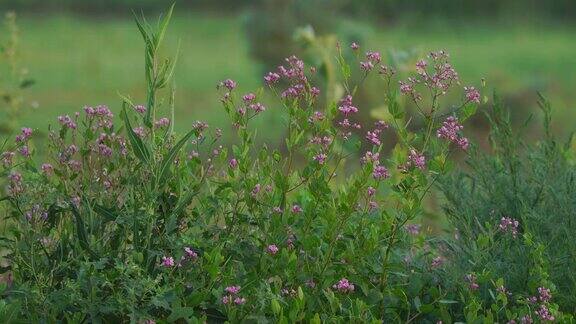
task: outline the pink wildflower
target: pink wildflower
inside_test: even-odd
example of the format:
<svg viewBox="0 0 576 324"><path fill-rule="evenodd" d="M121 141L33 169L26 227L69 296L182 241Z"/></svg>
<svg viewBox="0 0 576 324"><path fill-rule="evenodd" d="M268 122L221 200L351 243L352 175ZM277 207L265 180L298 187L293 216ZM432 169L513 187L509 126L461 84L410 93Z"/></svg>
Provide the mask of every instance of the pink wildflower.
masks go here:
<svg viewBox="0 0 576 324"><path fill-rule="evenodd" d="M173 267L175 264L173 257L169 256L163 256L162 259L162 266L169 268L169 267Z"/></svg>
<svg viewBox="0 0 576 324"><path fill-rule="evenodd" d="M378 165L377 167L376 165L373 171L373 175L374 179L379 180L385 179L390 177L390 175L388 170L386 167Z"/></svg>
<svg viewBox="0 0 576 324"><path fill-rule="evenodd" d="M471 102L480 103L480 94L478 90L477 90L473 87L464 87L465 92L466 100Z"/></svg>
<svg viewBox="0 0 576 324"><path fill-rule="evenodd" d="M292 213L299 214L297 213L302 213L303 211L303 210L300 206L295 204L296 205L293 205L292 209Z"/></svg>
<svg viewBox="0 0 576 324"><path fill-rule="evenodd" d="M272 244L267 247L267 252L271 255L275 255L277 254L279 250L277 246L274 244Z"/></svg>
<svg viewBox="0 0 576 324"><path fill-rule="evenodd" d="M337 282L337 283L333 285L333 289L337 290L338 292L345 293L350 293L354 291L355 290L355 286L348 281L348 279L344 278L343 278Z"/></svg>

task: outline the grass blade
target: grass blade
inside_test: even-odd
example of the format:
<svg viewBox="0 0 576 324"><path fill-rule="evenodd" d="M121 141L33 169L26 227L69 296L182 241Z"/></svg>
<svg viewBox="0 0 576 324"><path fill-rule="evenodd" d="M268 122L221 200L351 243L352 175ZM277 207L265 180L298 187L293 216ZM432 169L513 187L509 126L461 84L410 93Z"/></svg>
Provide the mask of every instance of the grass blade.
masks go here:
<svg viewBox="0 0 576 324"><path fill-rule="evenodd" d="M158 181L160 181L167 178L170 168L175 158L178 153L190 138L194 134L195 130L191 130L172 148L164 158L161 164L158 174Z"/></svg>
<svg viewBox="0 0 576 324"><path fill-rule="evenodd" d="M134 131L129 120L128 116L126 112L126 102L124 102L122 111L121 115L127 129L127 134L131 144L134 150L135 155L144 163L149 164L151 157L150 151L148 148L140 138Z"/></svg>
<svg viewBox="0 0 576 324"><path fill-rule="evenodd" d="M72 201L69 202L71 209L73 215L74 215L78 240L81 247L94 259L98 258L97 254L93 251L91 249L88 242L88 238L84 222L77 208Z"/></svg>

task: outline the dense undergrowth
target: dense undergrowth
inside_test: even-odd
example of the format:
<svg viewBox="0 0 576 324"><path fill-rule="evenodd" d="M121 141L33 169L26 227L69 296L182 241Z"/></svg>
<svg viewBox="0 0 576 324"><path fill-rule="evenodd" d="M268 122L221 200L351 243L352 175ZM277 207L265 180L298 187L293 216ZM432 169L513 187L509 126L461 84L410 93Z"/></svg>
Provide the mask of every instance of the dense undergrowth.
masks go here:
<svg viewBox="0 0 576 324"><path fill-rule="evenodd" d="M572 321L568 285L562 287L556 278L572 278L569 273L546 271L547 262L561 262L566 255L557 248L554 255L539 247L547 239L559 246L559 229L532 240L525 220L504 204L478 215L483 209L460 211L449 180L442 180L453 166L449 156L456 150L475 153L474 145L464 136L462 123L474 113L482 98L476 87L462 87L445 51L434 52L416 64L415 72L402 82L392 67L383 65L380 52L364 52L357 43L338 47L336 62L340 70L337 80L325 83L325 66L308 66L294 55L264 78L265 90L243 93L236 82L228 78L218 86L222 102L240 143L228 148L219 142L223 131L197 121L186 135L175 134L173 89L164 100L159 91L170 87L175 61L158 57L159 49L170 18L171 11L154 27L139 18L137 22L145 43L146 102L138 105L128 96L122 96L121 125L115 124L114 113L106 106L86 107L75 115L58 117L58 126L49 131L49 153L40 165L33 163L32 129L25 128L2 148L2 172L7 183L5 220L6 230L1 240L6 262L0 314L6 322L314 322L491 322ZM426 194L440 181L448 198L448 213L463 240L446 241L427 236L418 224ZM382 91L389 117L372 125L360 125L355 117L359 110L353 99L360 85L378 76L388 85ZM288 132L283 150L255 146L256 131L250 122L271 108L283 111ZM522 284L515 274L506 272L501 262L512 262L529 257L529 284ZM494 219L493 213L512 216L509 223L489 223L482 230L494 236L480 236L475 221ZM494 252L501 248L500 237L508 243L523 242L520 247L488 255L496 266L486 261L486 245L492 244ZM386 136L396 136L399 142L390 156L384 156L381 139ZM410 100L418 109L417 122L404 114L404 100ZM461 102L451 106L444 99L448 91L461 91ZM278 100L267 105L260 101L264 91L270 91ZM423 126L414 131L411 123ZM480 196L472 198L483 206ZM355 57L353 64L343 57ZM464 184L459 195L466 195Z"/></svg>

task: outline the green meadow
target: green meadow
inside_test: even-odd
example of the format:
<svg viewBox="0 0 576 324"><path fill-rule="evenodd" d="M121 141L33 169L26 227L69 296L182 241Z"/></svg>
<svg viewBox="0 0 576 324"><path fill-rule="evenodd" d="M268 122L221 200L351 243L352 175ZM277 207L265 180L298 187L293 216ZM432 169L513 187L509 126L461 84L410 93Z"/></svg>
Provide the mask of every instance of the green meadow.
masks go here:
<svg viewBox="0 0 576 324"><path fill-rule="evenodd" d="M562 122L573 116L574 96L570 96L576 81L576 44L573 40L576 29L562 25L514 23L507 25L486 23L454 24L440 20L424 24L399 24L392 26L382 26L354 21L346 21L339 26L340 31L352 30L364 40L364 48L374 48L385 52L400 50L426 52L430 50L445 49L451 53L453 63L465 83L479 85L483 77L486 81L487 89L496 89L515 105L515 109L530 109L535 106L535 93L540 90L549 97L557 113L555 117L561 130L568 126ZM28 68L36 83L27 94L28 102L38 102L38 107L24 114L22 123L35 128L43 128L47 120L53 120L58 114L71 113L87 105L107 104L113 109L118 108L120 102L118 92L129 95L139 101L144 95L142 44L132 19L128 16L94 17L70 15L23 15L18 21L20 31L21 63ZM192 121L200 119L222 126L222 113L215 87L219 80L230 77L238 81L241 89L253 89L261 84L262 66L250 57L243 16L182 14L174 18L164 50L175 51L180 43L177 69L175 77L177 91L176 128L187 129ZM278 135L278 117L267 113L259 122L271 126L270 136Z"/></svg>

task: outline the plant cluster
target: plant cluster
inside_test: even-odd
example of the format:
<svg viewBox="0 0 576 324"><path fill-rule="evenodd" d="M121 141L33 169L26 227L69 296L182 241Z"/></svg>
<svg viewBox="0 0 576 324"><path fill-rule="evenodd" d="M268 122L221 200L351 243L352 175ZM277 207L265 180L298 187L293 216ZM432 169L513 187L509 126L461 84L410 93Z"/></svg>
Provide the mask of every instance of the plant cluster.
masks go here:
<svg viewBox="0 0 576 324"><path fill-rule="evenodd" d="M505 289L485 309L469 291L484 287L481 275L475 272L454 283L443 273L448 261L436 243L424 234L417 222L423 211L423 200L440 177L451 167L449 156L454 150L471 150L471 144L464 135L462 122L474 113L481 96L473 86L462 89L462 102L450 111L443 110L445 93L462 88L446 52L438 51L418 63L414 74L400 83L393 68L383 64L381 54L372 50L362 54L359 44L338 48L337 61L345 94L321 105L319 88L316 68L293 56L264 76L265 87L277 100L273 103L263 103L263 90L244 93L231 78L217 85L239 143L227 148L220 141L223 131L198 121L180 138L174 132L174 99L160 100L160 90L169 87L175 61L160 59L158 53L172 10L154 26L139 18L136 22L145 42L145 70L148 97L143 105L124 95L119 124L108 106L88 106L72 116L58 116L58 125L49 131L49 153L39 166L33 160L32 130L24 127L19 135L2 149L2 165L8 185L6 191L5 234L1 241L7 263L0 307L3 320L90 322L193 322L216 321L243 322L417 322L458 321L483 312L484 319L520 321L519 315L550 320L564 317L552 303L548 286L543 285L535 302L542 307L537 315L524 305L507 306ZM387 86L383 91L391 118L364 126L354 118L360 109L353 99L361 82L377 77L383 78ZM255 145L256 131L250 122L273 109L284 113L287 132L284 151ZM404 96L416 104L425 128L411 131L399 97ZM400 140L391 155L385 157L380 139L393 134ZM358 60L353 66L343 59L344 51L351 51ZM518 235L513 221L502 223L511 236Z"/></svg>

